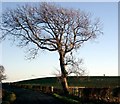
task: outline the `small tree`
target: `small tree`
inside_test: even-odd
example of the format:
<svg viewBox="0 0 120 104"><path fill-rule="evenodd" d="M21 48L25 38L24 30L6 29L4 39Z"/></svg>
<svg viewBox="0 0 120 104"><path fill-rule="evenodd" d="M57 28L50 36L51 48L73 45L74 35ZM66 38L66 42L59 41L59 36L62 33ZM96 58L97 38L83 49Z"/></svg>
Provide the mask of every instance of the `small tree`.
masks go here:
<svg viewBox="0 0 120 104"><path fill-rule="evenodd" d="M7 35L11 39L16 42L18 46L24 47L29 45L30 58L35 58L35 57L40 49L45 50L58 52L60 58L60 62L61 74L62 78L61 83L65 94L69 93L68 92L67 76L67 72L65 68L65 66L72 62L73 61L67 60L66 59L67 55L68 55L75 50L79 49L80 47L84 42L97 37L98 35L102 33L100 27L100 23L99 19L96 19L93 23L90 17L89 13L85 13L84 11L63 8L57 5L50 3L51 4L43 2L45 3L40 3L40 5L35 7L34 7L27 5L19 7L13 10L8 10L2 14L2 26L3 34L1 38L1 39L5 39Z"/></svg>
<svg viewBox="0 0 120 104"><path fill-rule="evenodd" d="M5 72L4 74L5 69L1 64L0 67L0 83L1 81L6 79L6 77Z"/></svg>

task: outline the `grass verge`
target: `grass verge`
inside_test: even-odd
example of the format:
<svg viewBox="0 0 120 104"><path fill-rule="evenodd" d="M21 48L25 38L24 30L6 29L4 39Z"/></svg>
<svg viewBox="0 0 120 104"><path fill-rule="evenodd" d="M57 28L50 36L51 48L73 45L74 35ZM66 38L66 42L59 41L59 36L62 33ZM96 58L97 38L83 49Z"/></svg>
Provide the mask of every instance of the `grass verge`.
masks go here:
<svg viewBox="0 0 120 104"><path fill-rule="evenodd" d="M66 104L80 104L80 102L74 99L64 96L59 95L55 93L54 92L53 96Z"/></svg>

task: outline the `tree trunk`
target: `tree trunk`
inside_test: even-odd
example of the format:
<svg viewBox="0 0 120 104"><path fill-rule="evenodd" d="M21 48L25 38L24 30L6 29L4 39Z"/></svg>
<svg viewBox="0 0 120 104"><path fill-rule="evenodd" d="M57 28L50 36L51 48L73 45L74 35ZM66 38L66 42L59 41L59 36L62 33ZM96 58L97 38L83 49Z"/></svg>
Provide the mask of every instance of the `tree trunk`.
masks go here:
<svg viewBox="0 0 120 104"><path fill-rule="evenodd" d="M61 83L63 88L64 94L68 94L69 93L68 88L67 75L67 73L65 67L64 60L64 56L61 52L60 55L60 60L61 74L61 79L62 77Z"/></svg>

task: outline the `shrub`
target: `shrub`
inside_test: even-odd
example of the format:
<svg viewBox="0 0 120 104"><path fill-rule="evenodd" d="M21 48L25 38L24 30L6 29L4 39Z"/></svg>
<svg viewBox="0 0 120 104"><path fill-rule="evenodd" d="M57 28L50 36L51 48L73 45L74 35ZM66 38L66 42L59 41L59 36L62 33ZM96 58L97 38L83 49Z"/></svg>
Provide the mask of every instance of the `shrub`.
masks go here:
<svg viewBox="0 0 120 104"><path fill-rule="evenodd" d="M114 88L113 91L113 96L115 97L119 97L120 95L120 87L116 87L118 88Z"/></svg>
<svg viewBox="0 0 120 104"><path fill-rule="evenodd" d="M13 92L11 93L7 96L8 101L12 102L16 100L16 96Z"/></svg>
<svg viewBox="0 0 120 104"><path fill-rule="evenodd" d="M15 93L7 91L4 90L3 93L3 103L5 100L5 103L11 102L9 103L11 103L16 100L16 96ZM7 101L8 102L6 102L6 101Z"/></svg>
<svg viewBox="0 0 120 104"><path fill-rule="evenodd" d="M8 101L2 101L2 104L10 104L10 102Z"/></svg>

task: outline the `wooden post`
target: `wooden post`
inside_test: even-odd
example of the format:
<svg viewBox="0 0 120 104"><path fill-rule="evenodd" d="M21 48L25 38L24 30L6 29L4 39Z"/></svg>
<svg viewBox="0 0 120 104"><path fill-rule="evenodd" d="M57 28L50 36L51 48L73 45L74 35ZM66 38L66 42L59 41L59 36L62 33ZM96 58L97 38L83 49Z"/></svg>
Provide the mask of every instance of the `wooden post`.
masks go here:
<svg viewBox="0 0 120 104"><path fill-rule="evenodd" d="M53 85L52 87L51 85L51 93L53 93L54 89Z"/></svg>

